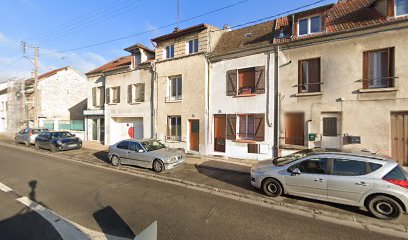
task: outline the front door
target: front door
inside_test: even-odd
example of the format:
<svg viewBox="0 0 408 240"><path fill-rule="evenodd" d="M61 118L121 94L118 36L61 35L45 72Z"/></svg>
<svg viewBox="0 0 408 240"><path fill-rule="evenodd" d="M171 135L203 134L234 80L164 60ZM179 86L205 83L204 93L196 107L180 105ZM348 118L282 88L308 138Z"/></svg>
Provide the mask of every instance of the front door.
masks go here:
<svg viewBox="0 0 408 240"><path fill-rule="evenodd" d="M340 113L323 113L322 116L321 124L322 134L322 148L339 149L341 148L341 117Z"/></svg>
<svg viewBox="0 0 408 240"><path fill-rule="evenodd" d="M285 118L285 144L291 145L295 145L304 146L305 144L304 133L305 135L304 126L305 126L304 113L286 113Z"/></svg>
<svg viewBox="0 0 408 240"><path fill-rule="evenodd" d="M391 133L392 153L392 157L402 165L408 166L408 112L403 112L399 113L391 113Z"/></svg>
<svg viewBox="0 0 408 240"><path fill-rule="evenodd" d="M214 151L217 152L225 152L226 148L226 115L214 115Z"/></svg>
<svg viewBox="0 0 408 240"><path fill-rule="evenodd" d="M190 150L193 151L199 151L199 120L189 120L190 130L189 139L190 137Z"/></svg>

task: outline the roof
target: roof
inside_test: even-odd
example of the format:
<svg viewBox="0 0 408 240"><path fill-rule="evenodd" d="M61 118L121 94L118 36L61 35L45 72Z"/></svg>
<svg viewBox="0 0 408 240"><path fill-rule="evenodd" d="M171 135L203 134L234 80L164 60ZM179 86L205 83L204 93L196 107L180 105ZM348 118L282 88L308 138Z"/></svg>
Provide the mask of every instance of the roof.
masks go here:
<svg viewBox="0 0 408 240"><path fill-rule="evenodd" d="M61 71L67 70L67 69L71 67L70 66L66 66L66 67L59 68L48 72L39 76L38 75L38 80L40 80L48 78L56 74ZM29 84L34 82L34 78L31 78L26 80L26 84Z"/></svg>
<svg viewBox="0 0 408 240"><path fill-rule="evenodd" d="M200 24L198 25L197 25L187 28L181 30L177 28L171 33L154 38L150 41L156 42L156 43L170 39L194 32L201 31L205 29L207 29L208 25L204 24Z"/></svg>
<svg viewBox="0 0 408 240"><path fill-rule="evenodd" d="M219 56L244 50L256 48L265 46L269 46L272 42L274 34L274 29L275 21L268 21L266 22L231 31L224 33L221 37L213 52L212 51L212 56Z"/></svg>
<svg viewBox="0 0 408 240"><path fill-rule="evenodd" d="M138 43L136 44L135 44L124 49L124 50L129 52L134 49L136 48L140 48L144 50L153 54L155 53L155 51L143 45L143 44Z"/></svg>
<svg viewBox="0 0 408 240"><path fill-rule="evenodd" d="M86 73L86 75L96 74L114 70L121 69L127 67L131 65L131 56L123 56L107 63L107 64L101 66L95 69L90 71L91 72Z"/></svg>

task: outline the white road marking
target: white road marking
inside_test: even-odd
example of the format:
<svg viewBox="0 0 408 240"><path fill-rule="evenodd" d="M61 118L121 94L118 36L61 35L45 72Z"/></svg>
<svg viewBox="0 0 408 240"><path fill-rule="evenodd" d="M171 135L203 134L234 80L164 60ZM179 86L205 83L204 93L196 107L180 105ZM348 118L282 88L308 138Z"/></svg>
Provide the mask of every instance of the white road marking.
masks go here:
<svg viewBox="0 0 408 240"><path fill-rule="evenodd" d="M33 201L26 197L21 197L16 200L37 213L49 222L55 229L64 240L90 240L88 239L97 240L130 240L130 239L121 237L113 236L109 235L86 228L78 224L60 216L54 212ZM156 221L147 228L140 234L134 239L138 240L157 240L157 221Z"/></svg>
<svg viewBox="0 0 408 240"><path fill-rule="evenodd" d="M12 191L12 189L1 183L0 184L0 190L2 190L4 192L8 192Z"/></svg>

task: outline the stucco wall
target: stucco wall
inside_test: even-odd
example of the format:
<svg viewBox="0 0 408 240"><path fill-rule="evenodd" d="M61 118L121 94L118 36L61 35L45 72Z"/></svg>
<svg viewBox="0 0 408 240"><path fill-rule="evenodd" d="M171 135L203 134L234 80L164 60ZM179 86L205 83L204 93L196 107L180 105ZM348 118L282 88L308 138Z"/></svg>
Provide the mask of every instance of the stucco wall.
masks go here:
<svg viewBox="0 0 408 240"><path fill-rule="evenodd" d="M407 53L408 49L408 30L399 30L372 34L353 38L290 49L283 49L280 53L280 75L279 90L282 95L281 108L281 122L280 137L284 138L284 112L305 112L305 121L310 121L309 132L319 134L316 143L310 142L310 146L318 145L322 133L321 124L321 114L325 112L336 112L341 113L342 134L361 136L361 145L348 145L344 147L363 148L384 154L391 155L391 129L390 116L393 111L408 111L408 57ZM372 93L360 93L359 91L362 87L361 79L363 78L363 52L369 50L383 49L384 48L395 47L395 83L396 91ZM297 87L292 87L298 83L298 61L302 59L321 57L321 96L296 97ZM284 65L290 61L289 65Z"/></svg>
<svg viewBox="0 0 408 240"><path fill-rule="evenodd" d="M0 86L0 132L6 132L7 130L7 103L8 99L7 88L8 83L1 83Z"/></svg>
<svg viewBox="0 0 408 240"><path fill-rule="evenodd" d="M274 73L273 69L274 65L274 53L261 53L258 54L230 59L212 63L210 74L210 127L208 149L211 154L224 155L229 157L257 159L264 159L272 157L273 135L273 127L268 127L267 122L267 117L272 125L273 123L273 89ZM265 114L265 141L259 143L261 146L261 154L254 154L248 153L247 143L240 143L229 140L226 141L226 150L225 154L214 151L214 114L256 114L259 113ZM265 66L265 74L267 74L268 62L268 54L270 54L270 60L269 65L270 69L269 74L265 78L265 87L269 87L269 110L267 111L267 98L268 90L264 94L260 94L250 97L234 97L226 95L226 74L228 70Z"/></svg>

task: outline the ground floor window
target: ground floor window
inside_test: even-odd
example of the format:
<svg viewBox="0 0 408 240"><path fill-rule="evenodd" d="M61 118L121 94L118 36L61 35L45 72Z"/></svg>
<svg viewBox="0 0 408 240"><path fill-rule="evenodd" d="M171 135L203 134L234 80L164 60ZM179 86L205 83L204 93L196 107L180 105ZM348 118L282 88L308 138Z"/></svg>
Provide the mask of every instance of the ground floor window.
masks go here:
<svg viewBox="0 0 408 240"><path fill-rule="evenodd" d="M239 120L238 122L239 126L238 130L239 128L238 138L242 140L259 141L264 141L265 131L265 115L263 114L242 114L238 115Z"/></svg>
<svg viewBox="0 0 408 240"><path fill-rule="evenodd" d="M181 116L169 116L167 122L168 129L168 133L166 139L172 140L181 141Z"/></svg>

